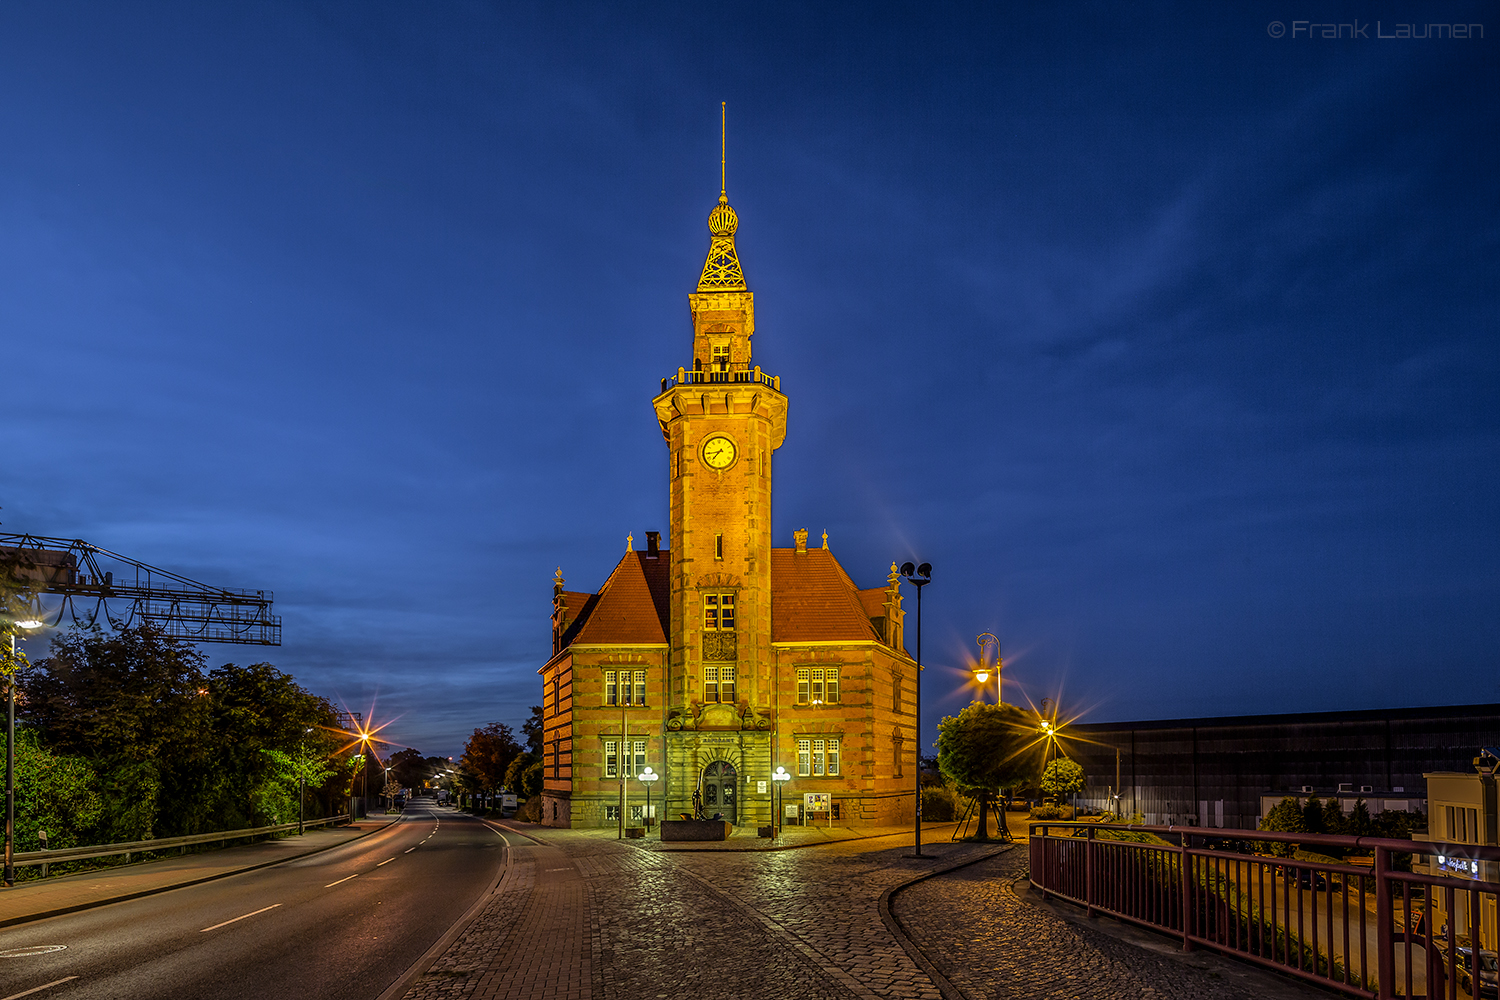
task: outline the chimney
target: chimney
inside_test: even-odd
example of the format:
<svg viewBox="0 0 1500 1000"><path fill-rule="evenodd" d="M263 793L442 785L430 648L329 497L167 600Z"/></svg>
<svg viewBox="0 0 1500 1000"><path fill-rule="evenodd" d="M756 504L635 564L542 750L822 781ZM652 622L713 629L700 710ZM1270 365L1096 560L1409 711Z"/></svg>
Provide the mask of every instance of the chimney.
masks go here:
<svg viewBox="0 0 1500 1000"><path fill-rule="evenodd" d="M647 541L646 558L653 559L659 558L660 533L656 531L648 531L646 534Z"/></svg>
<svg viewBox="0 0 1500 1000"><path fill-rule="evenodd" d="M807 551L807 546L808 532L806 528L801 528L794 531L795 552L805 554Z"/></svg>

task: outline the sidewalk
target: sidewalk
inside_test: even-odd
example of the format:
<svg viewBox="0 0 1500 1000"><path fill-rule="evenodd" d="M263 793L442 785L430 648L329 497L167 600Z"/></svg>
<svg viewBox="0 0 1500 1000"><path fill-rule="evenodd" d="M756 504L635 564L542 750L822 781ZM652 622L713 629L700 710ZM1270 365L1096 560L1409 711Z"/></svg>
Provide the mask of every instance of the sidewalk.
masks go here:
<svg viewBox="0 0 1500 1000"><path fill-rule="evenodd" d="M400 814L370 816L352 825L308 830L306 834L178 857L22 883L0 891L0 927L32 921L203 882L321 852L364 837L400 819Z"/></svg>

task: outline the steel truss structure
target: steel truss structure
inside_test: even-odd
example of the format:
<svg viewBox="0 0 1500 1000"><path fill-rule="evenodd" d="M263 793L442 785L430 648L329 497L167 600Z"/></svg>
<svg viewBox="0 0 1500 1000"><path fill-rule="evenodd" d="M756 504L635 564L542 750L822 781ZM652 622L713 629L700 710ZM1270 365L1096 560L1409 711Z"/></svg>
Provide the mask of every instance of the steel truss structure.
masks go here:
<svg viewBox="0 0 1500 1000"><path fill-rule="evenodd" d="M162 634L191 641L280 646L282 621L272 612L273 592L215 588L80 540L0 533L0 560L32 598L36 611L56 624L68 613L75 623L94 624L101 614L115 628L145 622ZM58 595L64 599L54 610L41 607L40 595ZM111 565L122 567L118 575Z"/></svg>

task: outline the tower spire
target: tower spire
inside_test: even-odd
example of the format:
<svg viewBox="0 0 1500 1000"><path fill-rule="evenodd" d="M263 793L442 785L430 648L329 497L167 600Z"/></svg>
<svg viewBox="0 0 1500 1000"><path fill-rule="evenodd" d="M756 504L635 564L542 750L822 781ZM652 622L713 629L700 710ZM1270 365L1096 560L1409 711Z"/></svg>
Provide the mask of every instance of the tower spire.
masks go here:
<svg viewBox="0 0 1500 1000"><path fill-rule="evenodd" d="M727 196L727 102L721 102L721 191L717 205L710 214L708 224L711 236L711 244L698 286L698 292L731 291L743 291L747 288L735 246L734 237L738 224L737 215L729 203Z"/></svg>

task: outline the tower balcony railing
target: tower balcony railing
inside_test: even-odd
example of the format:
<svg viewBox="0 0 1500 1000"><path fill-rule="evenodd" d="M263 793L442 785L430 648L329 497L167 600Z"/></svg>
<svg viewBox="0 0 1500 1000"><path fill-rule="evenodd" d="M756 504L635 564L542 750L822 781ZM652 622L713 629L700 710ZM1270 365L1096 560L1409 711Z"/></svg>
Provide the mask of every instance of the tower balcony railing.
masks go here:
<svg viewBox="0 0 1500 1000"><path fill-rule="evenodd" d="M724 384L761 384L779 392L779 377L764 373L760 367L741 364L733 364L726 366L715 366L710 369L689 369L680 367L676 375L661 379L661 391L665 392L671 388L687 385Z"/></svg>

